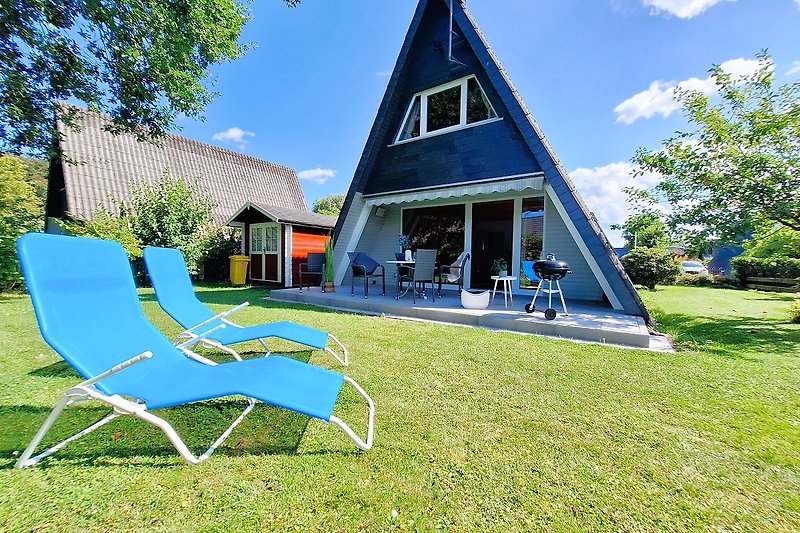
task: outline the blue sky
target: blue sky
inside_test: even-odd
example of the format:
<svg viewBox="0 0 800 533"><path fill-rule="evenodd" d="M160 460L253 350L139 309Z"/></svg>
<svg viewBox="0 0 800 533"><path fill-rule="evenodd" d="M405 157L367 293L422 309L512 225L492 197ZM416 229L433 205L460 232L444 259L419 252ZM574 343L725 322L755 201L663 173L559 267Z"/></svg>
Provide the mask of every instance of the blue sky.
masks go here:
<svg viewBox="0 0 800 533"><path fill-rule="evenodd" d="M657 148L661 140L686 127L680 113L671 103L671 90L678 83L714 93L706 72L714 64L722 64L735 74L752 68L756 53L766 47L773 57L778 84L800 79L800 0L469 0L466 4L584 198L615 244L620 244L619 234L607 230L612 223L623 223L628 213L622 187L631 183L629 161L638 147ZM251 4L252 16L242 39L255 47L240 60L215 68L217 99L206 109L206 122L182 120L180 134L298 169L309 206L318 197L347 191L417 3L413 0L307 0L292 10L278 0L261 0ZM636 183L651 186L658 177L646 176Z"/></svg>

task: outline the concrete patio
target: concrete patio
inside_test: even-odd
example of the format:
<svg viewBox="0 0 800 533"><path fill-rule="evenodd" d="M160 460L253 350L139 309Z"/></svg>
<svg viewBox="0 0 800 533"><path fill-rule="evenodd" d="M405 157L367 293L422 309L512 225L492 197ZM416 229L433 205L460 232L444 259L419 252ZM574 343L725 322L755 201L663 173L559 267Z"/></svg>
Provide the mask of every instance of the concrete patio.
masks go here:
<svg viewBox="0 0 800 533"><path fill-rule="evenodd" d="M324 293L317 287L300 291L296 288L271 291L270 299L278 301L309 304L358 313L384 315L399 318L423 320L531 334L542 335L580 341L586 341L661 351L672 351L666 337L651 335L641 317L623 314L608 308L593 306L585 302L567 302L569 316L560 313L560 304L554 306L559 312L555 320L547 321L539 310L531 315L523 310L525 304L530 302L531 294L514 294L514 304L504 307L503 294L499 290L494 301L486 310L472 310L461 307L460 299L456 291L443 291L443 296L434 302L431 298L417 300L414 305L410 293L397 301L394 297L394 286L387 286L387 296L382 296L378 286L370 287L369 299L363 298L363 287L357 287L355 296L351 296L350 287L337 287L334 293ZM537 309L544 309L546 300L541 295L537 301Z"/></svg>

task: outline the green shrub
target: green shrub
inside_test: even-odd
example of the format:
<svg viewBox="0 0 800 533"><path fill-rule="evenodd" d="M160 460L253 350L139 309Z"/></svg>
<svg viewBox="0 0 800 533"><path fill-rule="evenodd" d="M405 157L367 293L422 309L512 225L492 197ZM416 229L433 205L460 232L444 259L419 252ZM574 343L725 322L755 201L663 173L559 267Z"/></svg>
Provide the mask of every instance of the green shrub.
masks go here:
<svg viewBox="0 0 800 533"><path fill-rule="evenodd" d="M632 250L621 259L622 263L632 282L654 289L656 284L672 284L680 271L672 253L667 250L655 248L644 248L640 247Z"/></svg>
<svg viewBox="0 0 800 533"><path fill-rule="evenodd" d="M206 250L208 240L214 236L214 230L212 226L212 214L214 202L211 196L196 183L182 179L173 179L165 173L153 186L141 185L133 185L132 190L131 202L133 210L133 231L143 245L177 248L183 253L190 273L197 273Z"/></svg>
<svg viewBox="0 0 800 533"><path fill-rule="evenodd" d="M705 274L700 275L688 274L683 274L678 276L674 283L675 285L684 286L715 287L723 287L728 288L735 287L735 284L730 280L723 276L716 276Z"/></svg>
<svg viewBox="0 0 800 533"><path fill-rule="evenodd" d="M788 278L792 279L800 277L800 259L782 257L762 258L740 256L732 259L735 274L742 284L746 283L748 278L755 277Z"/></svg>
<svg viewBox="0 0 800 533"><path fill-rule="evenodd" d="M204 280L212 282L222 282L228 279L230 268L229 256L241 254L241 230L236 228L221 227L216 229L213 236L208 240L204 262Z"/></svg>
<svg viewBox="0 0 800 533"><path fill-rule="evenodd" d="M796 299L793 303L789 310L790 318L790 322L795 323L800 323L800 299Z"/></svg>
<svg viewBox="0 0 800 533"><path fill-rule="evenodd" d="M64 229L71 235L118 241L126 251L131 262L142 257L142 245L132 229L132 221L127 217L115 217L104 210L98 210L94 214L91 221L64 221L60 222Z"/></svg>

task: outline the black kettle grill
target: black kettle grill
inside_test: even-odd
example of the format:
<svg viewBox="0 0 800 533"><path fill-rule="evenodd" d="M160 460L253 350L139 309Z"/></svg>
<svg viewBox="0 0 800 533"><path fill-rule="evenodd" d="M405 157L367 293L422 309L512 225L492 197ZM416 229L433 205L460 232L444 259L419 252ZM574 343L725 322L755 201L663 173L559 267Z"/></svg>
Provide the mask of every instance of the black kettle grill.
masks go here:
<svg viewBox="0 0 800 533"><path fill-rule="evenodd" d="M532 313L536 310L535 305L535 301L540 291L548 294L548 308L544 311L544 315L547 320L553 320L556 316L556 311L552 307L552 295L558 292L563 308L564 314L568 315L567 309L561 289L559 281L571 272L569 265L567 262L556 259L554 254L548 254L545 260L541 260L534 262L533 267L534 272L541 280L530 303L525 305L525 312ZM543 289L544 281L548 281L548 289ZM557 289L552 288L553 282L555 282Z"/></svg>

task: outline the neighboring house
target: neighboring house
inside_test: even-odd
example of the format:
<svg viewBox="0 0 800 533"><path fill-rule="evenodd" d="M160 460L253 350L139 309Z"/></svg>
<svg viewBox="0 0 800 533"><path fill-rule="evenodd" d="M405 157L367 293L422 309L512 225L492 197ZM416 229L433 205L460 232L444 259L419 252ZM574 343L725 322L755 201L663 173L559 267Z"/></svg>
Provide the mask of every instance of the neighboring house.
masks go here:
<svg viewBox="0 0 800 533"><path fill-rule="evenodd" d="M707 267L711 274L724 276L728 278L734 278L732 259L744 253L744 249L741 245L735 244L733 245L717 246L712 249L712 255Z"/></svg>
<svg viewBox="0 0 800 533"><path fill-rule="evenodd" d="M57 219L70 218L88 221L100 209L118 216L118 205L130 205L131 186L135 183L152 183L166 173L175 178L195 179L217 203L212 215L217 223L241 227L243 231L242 251L251 257L250 279L288 286L300 285L297 276L298 265L306 260L308 252L322 252L337 218L310 212L294 169L174 135L167 135L157 144L139 141L130 134L113 135L103 128L111 123L108 117L84 110L80 115L78 130L67 128L59 120L60 146L64 157L51 162L47 203L47 231L59 232Z"/></svg>
<svg viewBox="0 0 800 533"><path fill-rule="evenodd" d="M567 298L610 303L613 308L650 319L647 311L592 214L587 209L554 152L491 51L463 2L452 1L452 8L443 0L420 0L359 163L335 231L336 282L340 284L349 280L347 251L362 250L380 261L391 260L398 251L397 234L410 234L414 248L437 247L440 263L449 263L462 248L471 252L472 260L465 276L467 287L489 287L491 261L501 257L507 259L512 275L520 277L525 243L541 243L541 255L552 253L569 263L573 272L561 283Z"/></svg>

